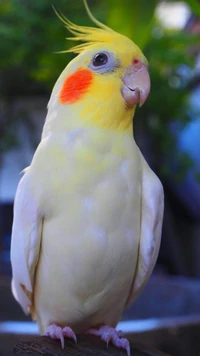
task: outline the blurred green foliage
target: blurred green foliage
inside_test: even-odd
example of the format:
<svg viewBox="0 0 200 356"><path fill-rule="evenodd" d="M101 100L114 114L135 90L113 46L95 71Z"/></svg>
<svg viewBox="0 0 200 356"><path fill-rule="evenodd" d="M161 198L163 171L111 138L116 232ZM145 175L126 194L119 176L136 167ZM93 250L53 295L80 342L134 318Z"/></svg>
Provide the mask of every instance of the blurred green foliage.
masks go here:
<svg viewBox="0 0 200 356"><path fill-rule="evenodd" d="M95 17L109 26L133 39L134 42L140 46L148 59L152 84L151 93L143 108L137 111L137 122L143 127L149 139L152 148L168 159L173 153L176 142L170 131L170 124L178 120L183 127L191 119L188 115L188 104L189 88L191 79L182 75L179 69L184 65L192 73L195 62L194 44L199 49L200 37L185 31L165 30L155 17L155 8L158 3L158 0L111 0L87 1ZM72 54L61 54L55 53L68 48L72 44L64 39L70 35L55 14L49 0L32 1L24 0L0 0L0 35L1 39L0 44L0 98L6 108L11 98L21 95L49 94L58 76L73 56ZM77 24L92 25L85 11L82 0L57 0L51 3L69 19ZM13 138L13 145L16 144L13 133L16 127L16 118L12 120L12 114L6 122L1 119L0 126L9 127L9 130L5 129L0 138L4 145L2 151L12 147L12 136ZM196 0L187 0L193 13L200 16L200 6ZM186 170L188 166L188 157L184 156L182 166ZM163 162L158 169L167 174L167 167Z"/></svg>

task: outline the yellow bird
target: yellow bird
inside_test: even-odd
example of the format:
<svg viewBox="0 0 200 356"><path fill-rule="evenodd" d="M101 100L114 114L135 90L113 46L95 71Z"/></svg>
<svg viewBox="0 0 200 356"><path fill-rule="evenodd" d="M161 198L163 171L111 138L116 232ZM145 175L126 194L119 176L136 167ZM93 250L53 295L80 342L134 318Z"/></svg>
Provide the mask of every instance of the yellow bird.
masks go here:
<svg viewBox="0 0 200 356"><path fill-rule="evenodd" d="M163 189L159 180L147 164L134 140L132 133L132 121L136 105L144 103L150 91L150 83L147 60L139 48L128 38L114 31L96 20L88 10L90 16L98 27L93 28L78 26L62 18L74 38L83 42L70 50L79 55L69 63L60 76L54 87L48 106L48 113L44 126L41 141L30 164L20 182L16 193L11 246L11 259L13 276L12 283L13 294L26 313L30 312L39 325L41 333L60 340L64 348L64 337L76 338L75 334L85 332L98 335L105 341L127 350L127 354L131 355L129 343L115 328L125 308L129 306L142 290L153 270L159 250L163 215Z"/></svg>

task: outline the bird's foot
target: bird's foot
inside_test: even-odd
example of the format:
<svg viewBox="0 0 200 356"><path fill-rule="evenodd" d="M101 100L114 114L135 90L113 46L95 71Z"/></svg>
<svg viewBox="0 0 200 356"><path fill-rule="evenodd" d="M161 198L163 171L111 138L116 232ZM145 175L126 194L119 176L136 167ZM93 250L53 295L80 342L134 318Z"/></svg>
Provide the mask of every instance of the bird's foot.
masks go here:
<svg viewBox="0 0 200 356"><path fill-rule="evenodd" d="M77 339L76 336L71 328L67 326L63 328L59 326L55 325L57 324L53 324L48 326L44 334L45 336L49 336L52 339L59 339L61 342L62 350L64 347L64 338L69 338L73 339L75 343L77 343Z"/></svg>
<svg viewBox="0 0 200 356"><path fill-rule="evenodd" d="M129 341L125 338L122 337L123 334L122 331L118 331L114 328L109 326L102 325L99 329L92 328L85 331L86 334L90 334L98 336L100 336L103 341L106 342L106 343L108 347L109 342L111 341L113 345L119 348L125 349L127 353L127 356L130 356L130 346Z"/></svg>

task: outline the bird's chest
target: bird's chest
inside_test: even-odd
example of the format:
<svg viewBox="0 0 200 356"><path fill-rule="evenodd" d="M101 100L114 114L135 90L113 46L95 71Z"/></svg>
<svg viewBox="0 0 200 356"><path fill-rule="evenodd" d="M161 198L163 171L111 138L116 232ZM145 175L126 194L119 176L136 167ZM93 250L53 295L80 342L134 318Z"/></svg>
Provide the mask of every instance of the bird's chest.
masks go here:
<svg viewBox="0 0 200 356"><path fill-rule="evenodd" d="M76 244L82 245L95 244L98 246L98 240L101 245L108 244L115 239L116 244L123 239L130 241L132 236L138 235L138 230L140 223L141 179L141 174L140 161L137 147L132 137L99 135L92 134L75 138L72 143L67 141L66 150L68 154L67 160L63 148L60 156L59 166L55 167L55 174L52 183L52 188L51 199L58 202L52 206L56 210L51 210L51 204L48 204L50 215L48 222L49 227L47 235L57 229L63 244L68 244L69 240L74 239L74 242L70 244L70 249L76 248Z"/></svg>
<svg viewBox="0 0 200 356"><path fill-rule="evenodd" d="M128 235L134 223L133 215L140 211L140 182L141 174L137 148L132 138L128 140L107 137L95 136L75 140L71 146L67 147L67 151L71 153L60 169L57 174L58 178L54 187L54 195L59 203L57 206L57 215L65 215L66 222L67 226L76 231L80 225L83 234L85 230L92 229L93 233L100 236L118 231L126 231Z"/></svg>
<svg viewBox="0 0 200 356"><path fill-rule="evenodd" d="M83 308L84 313L90 315L97 310L100 303L106 315L113 302L118 304L120 292L124 290L124 298L127 298L133 278L137 260L140 233L141 181L140 163L136 147L131 144L116 142L116 145L107 146L98 151L89 149L84 145L82 151L74 148L70 157L62 172L62 192L56 190L57 185L55 184L55 197L57 201L56 210L51 210L51 214L43 226L43 236L41 258L41 275L43 270L48 271L49 275L56 275L54 289L51 294L58 290L62 282L62 288L66 291L66 295L71 296L76 308ZM59 301L65 311L66 298Z"/></svg>
<svg viewBox="0 0 200 356"><path fill-rule="evenodd" d="M117 264L123 264L122 268L126 269L129 257L133 259L133 254L138 248L140 221L141 184L140 179L140 163L138 156L137 149L131 137L131 141L113 139L102 137L101 141L99 136L86 141L78 140L73 146L71 150L71 155L63 170L62 178L65 178L66 184L66 188L63 179L63 190L56 195L61 197L57 213L52 221L53 226L49 225L49 234L53 231L59 231L59 240L62 245L62 251L59 250L59 254L63 254L63 259L67 250L67 259L70 269L76 264L78 273L86 273L82 276L84 281L91 275L88 271L88 265L91 271L98 269L100 264L107 274L115 265L115 272Z"/></svg>

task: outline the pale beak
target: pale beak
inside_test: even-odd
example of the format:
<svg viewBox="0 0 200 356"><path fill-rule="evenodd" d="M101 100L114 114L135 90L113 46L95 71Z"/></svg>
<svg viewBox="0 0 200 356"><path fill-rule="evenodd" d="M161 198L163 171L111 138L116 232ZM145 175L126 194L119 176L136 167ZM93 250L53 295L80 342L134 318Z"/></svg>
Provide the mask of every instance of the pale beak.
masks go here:
<svg viewBox="0 0 200 356"><path fill-rule="evenodd" d="M150 79L147 65L140 62L139 65L135 66L134 64L128 67L126 71L126 73L122 80L124 84L121 91L123 97L128 108L133 108L138 103L140 108L143 105L147 98L149 94L150 90Z"/></svg>

